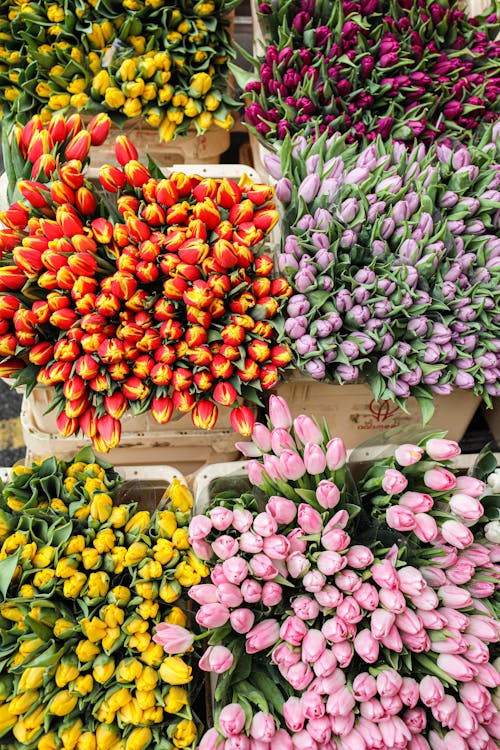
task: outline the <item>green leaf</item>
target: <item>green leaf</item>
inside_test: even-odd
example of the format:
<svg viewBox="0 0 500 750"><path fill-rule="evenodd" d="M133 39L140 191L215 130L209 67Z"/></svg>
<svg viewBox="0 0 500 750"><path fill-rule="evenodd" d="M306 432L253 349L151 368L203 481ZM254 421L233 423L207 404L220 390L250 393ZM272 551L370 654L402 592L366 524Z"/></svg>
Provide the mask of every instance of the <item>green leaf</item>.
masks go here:
<svg viewBox="0 0 500 750"><path fill-rule="evenodd" d="M0 592L5 600L14 572L18 563L21 552L21 548L17 549L16 553L0 561Z"/></svg>

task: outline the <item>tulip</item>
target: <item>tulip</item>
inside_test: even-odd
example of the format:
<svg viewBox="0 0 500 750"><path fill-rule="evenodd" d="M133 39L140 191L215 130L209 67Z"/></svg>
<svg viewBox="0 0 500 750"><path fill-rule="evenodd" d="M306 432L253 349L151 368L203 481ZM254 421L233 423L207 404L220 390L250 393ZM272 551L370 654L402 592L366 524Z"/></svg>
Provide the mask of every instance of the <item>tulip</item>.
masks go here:
<svg viewBox="0 0 500 750"><path fill-rule="evenodd" d="M293 422L289 407L284 399L278 396L271 395L269 402L269 417L273 427L283 428L288 430L292 426Z"/></svg>
<svg viewBox="0 0 500 750"><path fill-rule="evenodd" d="M335 471L341 468L345 465L347 454L345 444L341 438L333 438L327 443L326 457L327 465L330 471Z"/></svg>
<svg viewBox="0 0 500 750"><path fill-rule="evenodd" d="M246 633L246 651L250 654L265 650L276 643L280 636L280 626L277 620L269 619L262 621Z"/></svg>
<svg viewBox="0 0 500 750"><path fill-rule="evenodd" d="M449 471L442 467L436 467L425 472L424 477L424 484L431 489L438 491L447 491L455 488L456 484L456 477Z"/></svg>

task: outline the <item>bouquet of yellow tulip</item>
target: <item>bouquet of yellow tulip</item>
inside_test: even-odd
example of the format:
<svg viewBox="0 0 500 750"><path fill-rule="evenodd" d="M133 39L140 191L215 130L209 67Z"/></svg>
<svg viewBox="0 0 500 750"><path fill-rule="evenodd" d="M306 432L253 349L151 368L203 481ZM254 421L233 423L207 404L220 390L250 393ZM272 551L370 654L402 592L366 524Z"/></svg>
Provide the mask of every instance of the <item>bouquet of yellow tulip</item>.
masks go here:
<svg viewBox="0 0 500 750"><path fill-rule="evenodd" d="M153 514L137 508L137 503L118 504L122 480L110 465L97 460L90 449L83 450L69 463L49 458L28 467L16 466L0 495L0 627L2 634L0 649L0 747L46 750L97 750L127 750L193 748L198 731L191 708L193 673L187 657L165 656L162 646L152 640L156 624L164 621L185 627L188 619L179 601L185 587L201 582L209 570L189 548L187 526L192 505L192 494L176 479L167 492L168 504Z"/></svg>
<svg viewBox="0 0 500 750"><path fill-rule="evenodd" d="M47 121L54 112L72 109L91 112L108 111L119 127L130 118L142 117L151 127L158 128L162 141L169 141L190 129L202 134L213 124L229 130L233 124L232 112L239 104L228 95L228 62L234 56L227 14L239 0L201 0L195 4L184 0L173 7L162 0L125 0L111 7L100 0L62 5L46 0L19 3L15 0L0 3L0 98L5 114L12 112L17 119L24 121L38 113Z"/></svg>

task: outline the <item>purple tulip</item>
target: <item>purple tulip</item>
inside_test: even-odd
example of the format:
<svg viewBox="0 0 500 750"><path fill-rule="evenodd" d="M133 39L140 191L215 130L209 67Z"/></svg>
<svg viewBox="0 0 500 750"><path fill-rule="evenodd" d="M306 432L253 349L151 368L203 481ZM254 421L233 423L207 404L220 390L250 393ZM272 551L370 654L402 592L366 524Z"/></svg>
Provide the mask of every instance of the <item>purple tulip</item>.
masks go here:
<svg viewBox="0 0 500 750"><path fill-rule="evenodd" d="M379 373L385 377L390 377L394 375L398 369L398 365L395 359L389 355L385 355L379 359L377 363L377 369Z"/></svg>
<svg viewBox="0 0 500 750"><path fill-rule="evenodd" d="M352 230L348 229L343 232L340 241L340 246L343 248L350 248L354 246L358 239L358 234Z"/></svg>
<svg viewBox="0 0 500 750"><path fill-rule="evenodd" d="M324 338L330 336L333 331L333 326L328 320L324 319L319 319L312 324L311 329L311 333L319 338Z"/></svg>
<svg viewBox="0 0 500 750"><path fill-rule="evenodd" d="M297 228L301 230L310 230L316 228L314 217L309 214L307 214L300 218L296 225Z"/></svg>
<svg viewBox="0 0 500 750"><path fill-rule="evenodd" d="M306 334L296 340L295 347L298 353L302 356L317 351L317 343L315 338L310 335Z"/></svg>
<svg viewBox="0 0 500 750"><path fill-rule="evenodd" d="M322 180L318 193L319 196L325 196L329 204L333 203L337 196L339 189L340 183L337 178L327 178Z"/></svg>
<svg viewBox="0 0 500 750"><path fill-rule="evenodd" d="M395 194L401 189L402 185L402 178L398 175L393 175L384 179L376 186L376 190L377 194L384 192L389 192Z"/></svg>
<svg viewBox="0 0 500 750"><path fill-rule="evenodd" d="M425 349L423 355L423 359L426 364L433 364L439 362L441 358L441 352L440 348L436 343L430 342L426 342Z"/></svg>
<svg viewBox="0 0 500 750"><path fill-rule="evenodd" d="M299 242L296 236L292 235L288 235L285 239L284 248L284 252L292 255L296 257L296 258L300 258L302 254L302 250L300 247Z"/></svg>
<svg viewBox="0 0 500 750"><path fill-rule="evenodd" d="M368 267L364 267L356 272L354 279L357 283L365 285L373 285L376 280L376 276L374 271Z"/></svg>
<svg viewBox="0 0 500 750"><path fill-rule="evenodd" d="M307 314L310 309L310 303L306 296L302 294L297 294L290 297L287 306L287 315L293 318L298 316Z"/></svg>
<svg viewBox="0 0 500 750"><path fill-rule="evenodd" d="M388 389L397 397L405 399L410 396L410 388L408 384L399 378L393 382L389 382L387 385Z"/></svg>
<svg viewBox="0 0 500 750"><path fill-rule="evenodd" d="M392 216L393 220L397 223L402 223L408 220L412 214L409 203L405 200L403 200L395 203L392 210Z"/></svg>
<svg viewBox="0 0 500 750"><path fill-rule="evenodd" d="M392 304L389 299L385 299L376 302L373 306L372 311L373 315L378 318L386 318L392 310Z"/></svg>
<svg viewBox="0 0 500 750"><path fill-rule="evenodd" d="M334 282L332 278L328 276L323 276L321 280L320 287L321 288L325 291L332 291L334 287Z"/></svg>
<svg viewBox="0 0 500 750"><path fill-rule="evenodd" d="M383 220L381 227L380 234L383 239L387 239L394 233L395 227L395 223L392 218L388 217Z"/></svg>
<svg viewBox="0 0 500 750"><path fill-rule="evenodd" d="M425 375L424 374L423 381L426 385L434 385L438 383L442 375L441 371L437 370L433 370Z"/></svg>
<svg viewBox="0 0 500 750"><path fill-rule="evenodd" d="M354 300L358 305L362 305L367 302L370 298L370 292L366 287L360 286L354 290L353 295Z"/></svg>
<svg viewBox="0 0 500 750"><path fill-rule="evenodd" d="M446 395L450 395L453 391L453 386L449 383L445 383L447 384L432 385L431 390L437 395L445 396Z"/></svg>
<svg viewBox="0 0 500 750"><path fill-rule="evenodd" d="M277 199L284 203L290 203L292 196L292 186L291 181L287 178L283 177L276 182L275 193Z"/></svg>
<svg viewBox="0 0 500 750"><path fill-rule="evenodd" d="M368 220L372 225L376 221L377 217L382 214L386 207L386 201L374 201L370 206L368 210L367 215Z"/></svg>
<svg viewBox="0 0 500 750"><path fill-rule="evenodd" d="M324 270L330 266L334 261L335 257L332 253L322 249L318 251L314 257L314 260L321 269Z"/></svg>
<svg viewBox="0 0 500 750"><path fill-rule="evenodd" d="M422 369L417 365L414 369L407 373L402 373L399 379L405 382L410 386L416 386L421 382L422 378Z"/></svg>
<svg viewBox="0 0 500 750"><path fill-rule="evenodd" d="M382 240L374 240L371 245L371 249L373 257L384 257L388 251L388 247L387 243Z"/></svg>
<svg viewBox="0 0 500 750"><path fill-rule="evenodd" d="M328 230L333 220L331 213L327 210L323 208L317 208L314 215L315 225L316 228L322 230Z"/></svg>
<svg viewBox="0 0 500 750"><path fill-rule="evenodd" d="M266 169L270 176L279 181L283 176L282 172L280 159L277 155L269 153L264 153L263 159L264 165Z"/></svg>
<svg viewBox="0 0 500 750"><path fill-rule="evenodd" d="M376 346L376 342L371 337L364 333L356 333L352 334L352 338L355 342L363 354L370 354L374 350Z"/></svg>
<svg viewBox="0 0 500 750"><path fill-rule="evenodd" d="M397 348L397 354L398 358L403 359L408 356L411 352L412 348L410 344L402 341L398 343Z"/></svg>
<svg viewBox="0 0 500 750"><path fill-rule="evenodd" d="M356 381L359 377L359 368L351 365L339 364L336 370L336 374L338 378L346 382L352 382Z"/></svg>
<svg viewBox="0 0 500 750"><path fill-rule="evenodd" d="M451 333L450 329L441 323L435 322L433 326L432 334L432 338L434 342L440 345L447 343L451 340L452 333Z"/></svg>
<svg viewBox="0 0 500 750"><path fill-rule="evenodd" d="M362 167L358 167L348 172L344 179L344 184L362 184L370 175L369 169Z"/></svg>
<svg viewBox="0 0 500 750"><path fill-rule="evenodd" d="M420 206L420 199L419 195L415 192L411 190L406 196L404 200L409 205L411 214L412 215L417 211Z"/></svg>
<svg viewBox="0 0 500 750"><path fill-rule="evenodd" d="M451 208L457 204L459 199L458 195L454 192L449 190L444 193L439 202L439 205L443 208Z"/></svg>
<svg viewBox="0 0 500 750"><path fill-rule="evenodd" d="M294 283L295 287L300 293L304 293L316 284L316 273L314 268L310 266L311 267L300 269L295 276Z"/></svg>
<svg viewBox="0 0 500 750"><path fill-rule="evenodd" d="M455 376L454 382L457 387L463 389L470 389L474 387L475 383L475 379L470 373L459 370Z"/></svg>
<svg viewBox="0 0 500 750"><path fill-rule="evenodd" d="M335 298L335 305L338 312L346 312L352 309L353 305L351 295L348 290L344 289L338 292Z"/></svg>
<svg viewBox="0 0 500 750"><path fill-rule="evenodd" d="M317 195L320 185L321 181L319 175L316 173L307 176L303 181L299 187L298 192L298 197L303 199L306 204L311 203Z"/></svg>
<svg viewBox="0 0 500 750"><path fill-rule="evenodd" d="M295 270L298 270L299 266L298 262L293 255L286 253L280 253L278 260L278 267L280 272L282 272L287 268Z"/></svg>
<svg viewBox="0 0 500 750"><path fill-rule="evenodd" d="M325 364L322 360L317 358L314 358L307 361L305 365L305 368L309 375L318 380L320 380L324 378L326 374Z"/></svg>
<svg viewBox="0 0 500 750"><path fill-rule="evenodd" d="M358 201L354 198L349 198L344 200L340 208L339 213L339 218L343 223L348 224L352 222L358 214Z"/></svg>
<svg viewBox="0 0 500 750"><path fill-rule="evenodd" d="M424 316L419 316L409 321L407 325L407 330L412 332L416 338L421 338L427 334L428 330L428 319Z"/></svg>
<svg viewBox="0 0 500 750"><path fill-rule="evenodd" d="M328 249L330 246L330 241L327 235L321 232L314 232L311 236L311 241L316 248L321 249Z"/></svg>
<svg viewBox="0 0 500 750"><path fill-rule="evenodd" d="M340 343L340 348L345 355L349 360L356 360L359 356L359 349L357 345L352 341L347 340Z"/></svg>
<svg viewBox="0 0 500 750"><path fill-rule="evenodd" d="M409 264L414 265L416 261L420 258L421 250L418 244L415 240L411 239L407 239L400 246L398 254L400 259L405 263Z"/></svg>
<svg viewBox="0 0 500 750"><path fill-rule="evenodd" d="M383 278L378 280L377 291L388 296L390 296L395 291L396 287L395 282L390 280L391 279Z"/></svg>
<svg viewBox="0 0 500 750"><path fill-rule="evenodd" d="M308 325L308 319L304 316L300 316L293 318L287 318L285 322L285 331L288 336L292 339L298 339L305 335L307 331Z"/></svg>

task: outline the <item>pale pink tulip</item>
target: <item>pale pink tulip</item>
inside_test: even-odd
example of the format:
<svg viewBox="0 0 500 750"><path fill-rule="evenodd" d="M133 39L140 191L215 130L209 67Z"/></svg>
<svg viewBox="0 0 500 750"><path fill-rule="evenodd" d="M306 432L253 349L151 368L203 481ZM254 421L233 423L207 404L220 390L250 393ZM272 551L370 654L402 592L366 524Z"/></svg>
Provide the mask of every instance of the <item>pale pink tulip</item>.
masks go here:
<svg viewBox="0 0 500 750"><path fill-rule="evenodd" d="M430 515L426 513L417 513L415 516L415 526L412 532L422 541L427 543L436 539L438 535L438 528L435 519Z"/></svg>
<svg viewBox="0 0 500 750"><path fill-rule="evenodd" d="M269 513L263 512L256 515L253 521L253 525L252 526L254 533L262 537L269 537L276 533L278 528L278 524L275 518Z"/></svg>
<svg viewBox="0 0 500 750"><path fill-rule="evenodd" d="M229 509L222 506L216 506L209 511L210 520L211 520L214 528L220 531L224 531L228 529L232 524L233 518L233 512Z"/></svg>
<svg viewBox="0 0 500 750"><path fill-rule="evenodd" d="M441 533L446 542L460 549L464 549L472 544L474 540L474 537L471 531L462 522L451 520L446 520L441 527Z"/></svg>
<svg viewBox="0 0 500 750"><path fill-rule="evenodd" d="M425 676L420 682L419 686L420 698L423 704L428 707L434 706L443 701L445 694L443 684L437 677L431 676Z"/></svg>
<svg viewBox="0 0 500 750"><path fill-rule="evenodd" d="M457 456L460 455L461 451L460 447L457 442L445 439L431 438L425 443L425 450L431 459L438 461L448 460Z"/></svg>
<svg viewBox="0 0 500 750"><path fill-rule="evenodd" d="M406 607L406 600L402 592L398 590L391 590L382 588L378 593L379 595L380 604L394 614L400 614Z"/></svg>
<svg viewBox="0 0 500 750"><path fill-rule="evenodd" d="M243 598L246 603L251 604L261 601L262 595L262 586L256 580L246 578L241 585L241 590Z"/></svg>
<svg viewBox="0 0 500 750"><path fill-rule="evenodd" d="M442 700L431 706L431 712L435 719L440 722L441 725L446 728L451 728L455 721L457 714L457 701L452 695L446 694Z"/></svg>
<svg viewBox="0 0 500 750"><path fill-rule="evenodd" d="M353 694L349 691L347 687L343 687L329 696L326 707L327 713L334 716L338 715L345 716L351 713L355 706L355 700Z"/></svg>
<svg viewBox="0 0 500 750"><path fill-rule="evenodd" d="M399 494L405 490L408 485L408 481L404 475L399 471L395 469L387 469L382 479L382 489L389 495Z"/></svg>
<svg viewBox="0 0 500 750"><path fill-rule="evenodd" d="M394 455L398 464L404 467L412 465L416 463L420 460L423 453L424 452L422 448L416 445L407 443L399 446L395 449Z"/></svg>
<svg viewBox="0 0 500 750"><path fill-rule="evenodd" d="M304 445L307 443L312 443L321 444L323 441L323 436L321 430L313 419L305 415L300 415L293 420L293 425L295 434Z"/></svg>
<svg viewBox="0 0 500 750"><path fill-rule="evenodd" d="M268 453L271 449L271 431L264 425L262 423L256 422L253 428L252 433L252 439L253 441L261 451L263 453Z"/></svg>
<svg viewBox="0 0 500 750"><path fill-rule="evenodd" d="M468 591L462 588L452 584L448 584L439 588L437 593L443 605L446 607L457 609L462 609L468 607L472 604L472 598Z"/></svg>
<svg viewBox="0 0 500 750"><path fill-rule="evenodd" d="M286 678L294 690L301 691L306 689L313 679L314 677L311 667L303 662L300 661L295 664L287 668L285 675Z"/></svg>
<svg viewBox="0 0 500 750"><path fill-rule="evenodd" d="M294 451L289 449L284 449L279 458L279 462L280 470L284 478L291 481L295 481L301 478L306 472L306 468L300 455Z"/></svg>
<svg viewBox="0 0 500 750"><path fill-rule="evenodd" d="M278 427L288 429L292 428L293 421L291 413L287 403L281 396L271 395L269 401L269 409L268 407L269 418L274 428Z"/></svg>
<svg viewBox="0 0 500 750"><path fill-rule="evenodd" d="M326 470L326 455L323 449L317 444L309 441L305 446L303 454L304 462L307 472L312 475L320 475Z"/></svg>
<svg viewBox="0 0 500 750"><path fill-rule="evenodd" d="M427 512L433 508L434 502L431 496L425 493L412 491L406 491L398 500L399 505L407 508L411 510L415 513L423 513Z"/></svg>
<svg viewBox="0 0 500 750"><path fill-rule="evenodd" d="M409 532L413 530L416 524L414 512L409 508L398 505L395 505L388 508L386 512L386 521L389 527L402 532Z"/></svg>
<svg viewBox="0 0 500 750"><path fill-rule="evenodd" d="M301 708L306 719L314 719L323 717L325 714L326 708L322 698L323 697L318 694L309 690L304 693L301 697Z"/></svg>
<svg viewBox="0 0 500 750"><path fill-rule="evenodd" d="M276 731L276 728L273 716L269 713L259 711L253 715L250 727L250 734L253 739L265 742L271 742Z"/></svg>
<svg viewBox="0 0 500 750"><path fill-rule="evenodd" d="M450 471L442 467L437 466L425 472L423 480L425 485L429 488L436 491L448 491L454 489L456 485L456 478Z"/></svg>
<svg viewBox="0 0 500 750"><path fill-rule="evenodd" d="M330 471L335 471L341 468L345 465L347 457L347 450L344 441L340 438L335 437L330 440L327 445L326 455L327 465Z"/></svg>
<svg viewBox="0 0 500 750"><path fill-rule="evenodd" d="M236 703L232 703L223 707L220 712L218 721L220 729L224 736L227 737L233 736L241 733L245 725L246 718L242 707Z"/></svg>
<svg viewBox="0 0 500 750"><path fill-rule="evenodd" d="M159 623L156 627L156 631L152 638L153 641L161 645L167 654L183 654L190 649L194 641L194 637L192 633L185 628L178 625L167 623Z"/></svg>
<svg viewBox="0 0 500 750"><path fill-rule="evenodd" d="M279 634L282 639L293 646L299 646L302 642L305 636L308 631L307 627L301 619L295 616L288 616L283 622L280 628Z"/></svg>
<svg viewBox="0 0 500 750"><path fill-rule="evenodd" d="M222 570L228 582L238 585L248 576L248 564L243 558L235 556L226 560L222 564Z"/></svg>
<svg viewBox="0 0 500 750"><path fill-rule="evenodd" d="M246 635L246 651L250 654L256 653L267 649L276 643L280 636L280 626L277 620L272 619L268 619L261 622L250 630Z"/></svg>
<svg viewBox="0 0 500 750"><path fill-rule="evenodd" d="M212 584L199 584L191 587L188 592L189 597L193 599L196 603L201 604L215 603L218 602L217 593L217 587Z"/></svg>
<svg viewBox="0 0 500 750"><path fill-rule="evenodd" d="M361 703L377 695L377 686L375 678L367 672L360 673L354 678L352 686L353 694L356 700Z"/></svg>
<svg viewBox="0 0 500 750"><path fill-rule="evenodd" d="M263 465L257 460L253 459L248 461L246 465L246 471L249 479L252 484L258 486L262 484L264 480L265 474Z"/></svg>
<svg viewBox="0 0 500 750"><path fill-rule="evenodd" d="M271 447L273 452L276 456L280 456L285 449L289 449L296 450L296 444L288 430L281 428L276 428L272 430L271 437Z"/></svg>
<svg viewBox="0 0 500 750"><path fill-rule="evenodd" d="M254 614L250 609L244 608L240 608L230 613L230 623L234 631L240 634L246 634L253 626L255 618Z"/></svg>
<svg viewBox="0 0 500 750"><path fill-rule="evenodd" d="M486 487L485 483L473 477L467 476L466 475L457 477L456 484L457 489L473 497L480 497L484 494Z"/></svg>
<svg viewBox="0 0 500 750"><path fill-rule="evenodd" d="M294 612L301 620L313 620L319 615L319 605L317 601L308 596L299 596L293 600L291 605Z"/></svg>
<svg viewBox="0 0 500 750"><path fill-rule="evenodd" d="M222 674L231 668L234 660L233 655L229 649L222 645L218 645L214 646L209 646L204 653L199 662L200 669L217 674Z"/></svg>
<svg viewBox="0 0 500 750"><path fill-rule="evenodd" d="M203 515L197 515L192 518L189 525L189 538L196 540L201 540L205 538L210 532L212 528L212 524L211 520L207 517Z"/></svg>
<svg viewBox="0 0 500 750"><path fill-rule="evenodd" d="M313 664L322 656L326 648L326 641L325 637L320 630L312 628L307 631L301 643L301 656L303 661L308 663Z"/></svg>
<svg viewBox="0 0 500 750"><path fill-rule="evenodd" d="M449 501L450 510L462 520L466 522L475 523L484 515L484 508L478 499L463 493L454 493Z"/></svg>
<svg viewBox="0 0 500 750"><path fill-rule="evenodd" d="M330 720L326 717L321 717L319 718L314 718L309 721L307 727L307 731L312 738L317 742L319 748L324 748L330 740L332 733Z"/></svg>
<svg viewBox="0 0 500 750"><path fill-rule="evenodd" d="M253 516L251 512L245 509L235 509L233 512L233 527L241 533L243 533L249 530L252 524L253 520Z"/></svg>
<svg viewBox="0 0 500 750"><path fill-rule="evenodd" d="M369 611L372 611L377 608L379 601L379 596L377 588L371 584L366 582L361 585L353 594L353 598L357 601L360 606Z"/></svg>
<svg viewBox="0 0 500 750"><path fill-rule="evenodd" d="M468 682L478 675L478 671L476 665L471 664L468 660L461 656L450 654L439 654L437 658L437 663L438 667L455 679L461 682Z"/></svg>
<svg viewBox="0 0 500 750"><path fill-rule="evenodd" d="M217 594L219 602L225 606L231 609L238 607L243 603L243 597L240 588L234 584L230 583L222 583L217 586Z"/></svg>
<svg viewBox="0 0 500 750"><path fill-rule="evenodd" d="M347 560L345 556L343 556L336 552L332 551L324 551L319 554L316 563L319 571L325 575L329 576L333 575L343 569L347 564Z"/></svg>
<svg viewBox="0 0 500 750"><path fill-rule="evenodd" d="M316 487L316 498L321 506L326 509L331 509L336 507L340 500L340 491L336 484L329 480L321 480Z"/></svg>
<svg viewBox="0 0 500 750"><path fill-rule="evenodd" d="M330 584L326 584L319 592L315 592L314 596L317 602L323 607L328 609L332 609L338 606L342 601L344 597L343 593L334 586Z"/></svg>
<svg viewBox="0 0 500 750"><path fill-rule="evenodd" d="M297 507L294 502L286 498L278 496L271 496L267 503L266 510L274 517L278 524L288 525L294 520L297 512Z"/></svg>
<svg viewBox="0 0 500 750"><path fill-rule="evenodd" d="M313 671L317 677L327 677L334 673L337 666L337 660L333 652L326 648L323 653L312 665Z"/></svg>
<svg viewBox="0 0 500 750"><path fill-rule="evenodd" d="M204 734L200 741L198 746L198 750L216 750L216 748L220 748L222 750L224 740L220 736L218 730L215 728L211 728Z"/></svg>
<svg viewBox="0 0 500 750"><path fill-rule="evenodd" d="M399 696L402 702L406 707L413 708L417 705L419 698L419 684L415 679L407 677L403 677L401 687L399 692Z"/></svg>
<svg viewBox="0 0 500 750"><path fill-rule="evenodd" d="M271 559L266 554L255 554L251 559L249 564L252 572L256 577L266 581L274 579L278 574L278 570Z"/></svg>
<svg viewBox="0 0 500 750"><path fill-rule="evenodd" d="M374 637L369 629L363 629L358 632L355 637L353 643L354 649L364 662L371 664L375 663L379 656L379 643Z"/></svg>
<svg viewBox="0 0 500 750"><path fill-rule="evenodd" d="M222 626L229 620L229 609L224 605L217 603L209 603L201 606L197 612L195 619L203 627L210 629Z"/></svg>

